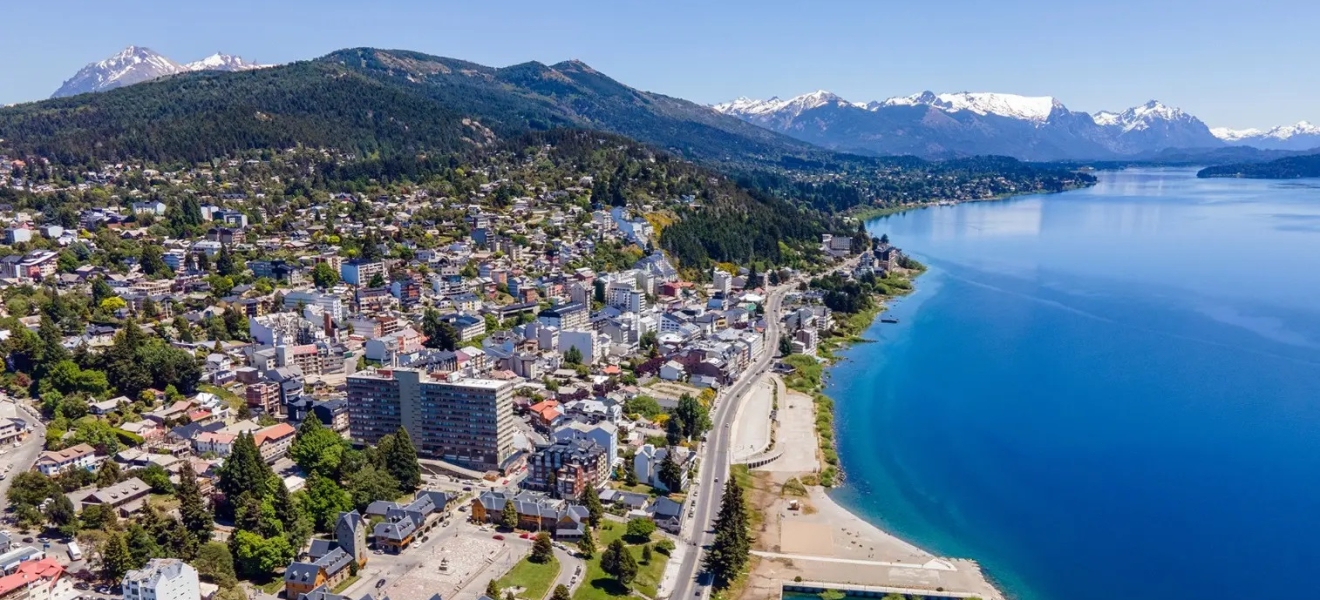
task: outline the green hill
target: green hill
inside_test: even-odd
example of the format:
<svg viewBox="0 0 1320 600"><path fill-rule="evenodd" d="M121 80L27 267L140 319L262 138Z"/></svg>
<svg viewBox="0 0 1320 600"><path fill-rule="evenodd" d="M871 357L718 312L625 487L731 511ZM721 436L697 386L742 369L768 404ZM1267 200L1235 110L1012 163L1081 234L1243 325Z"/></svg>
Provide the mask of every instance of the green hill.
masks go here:
<svg viewBox="0 0 1320 600"><path fill-rule="evenodd" d="M65 166L142 159L158 164L196 163L251 150L304 146L336 149L363 158L384 156L406 162L417 155L464 154L533 132L569 128L615 133L731 175L762 196L829 211L954 199L972 199L1032 191L1053 191L1089 184L1090 178L1063 167L1029 166L1012 159L978 158L939 163L908 157L865 157L827 151L688 101L628 87L575 60L547 66L536 61L501 68L407 51L356 48L337 51L317 59L248 72L200 72L183 74L104 92L0 108L0 153L43 156Z"/></svg>
<svg viewBox="0 0 1320 600"><path fill-rule="evenodd" d="M141 158L162 162L207 160L233 151L304 144L350 151L394 153L461 150L530 131L570 126L610 131L693 158L722 161L778 161L783 155L819 153L807 145L689 102L629 88L576 61L547 66L533 62L497 69L463 61L409 52L359 48L339 51L315 60L238 73L201 72L184 74L103 93L81 95L0 109L0 136L15 153L38 153L66 163Z"/></svg>
<svg viewBox="0 0 1320 600"><path fill-rule="evenodd" d="M1267 162L1232 164L1208 167L1198 172L1197 176L1201 178L1230 177L1262 179L1288 179L1320 177L1320 154L1287 157Z"/></svg>

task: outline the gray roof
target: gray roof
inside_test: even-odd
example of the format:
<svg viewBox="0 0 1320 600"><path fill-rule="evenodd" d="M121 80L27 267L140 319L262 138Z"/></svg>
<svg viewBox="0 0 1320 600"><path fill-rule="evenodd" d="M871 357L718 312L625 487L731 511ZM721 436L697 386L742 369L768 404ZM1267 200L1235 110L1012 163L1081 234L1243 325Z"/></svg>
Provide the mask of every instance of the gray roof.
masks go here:
<svg viewBox="0 0 1320 600"><path fill-rule="evenodd" d="M667 497L658 497L651 507L651 513L655 518L660 519L674 517L682 514L683 505Z"/></svg>
<svg viewBox="0 0 1320 600"><path fill-rule="evenodd" d="M311 539L310 546L308 552L308 556L315 561L328 554L337 547L336 543L332 540L318 539Z"/></svg>
<svg viewBox="0 0 1320 600"><path fill-rule="evenodd" d="M162 580L172 580L182 576L185 568L191 570L191 566L178 559L170 559L152 558L144 568L128 571L124 576L124 582L135 581L148 587L155 587L155 582Z"/></svg>
<svg viewBox="0 0 1320 600"><path fill-rule="evenodd" d="M303 562L293 562L287 568L284 577L284 582L303 583L311 583L316 581L317 577L320 572L321 566L315 563Z"/></svg>
<svg viewBox="0 0 1320 600"><path fill-rule="evenodd" d="M415 532L417 528L415 522L410 518L406 518L398 521L390 522L383 522L376 525L373 531L374 536L378 539L400 542Z"/></svg>
<svg viewBox="0 0 1320 600"><path fill-rule="evenodd" d="M316 561L316 565L325 570L328 575L332 575L339 572L346 567L353 561L353 557L341 548L337 546L327 554Z"/></svg>
<svg viewBox="0 0 1320 600"><path fill-rule="evenodd" d="M390 510L397 508L399 506L396 502L383 500L378 500L370 503L366 509L366 514L372 516L384 516L388 514Z"/></svg>

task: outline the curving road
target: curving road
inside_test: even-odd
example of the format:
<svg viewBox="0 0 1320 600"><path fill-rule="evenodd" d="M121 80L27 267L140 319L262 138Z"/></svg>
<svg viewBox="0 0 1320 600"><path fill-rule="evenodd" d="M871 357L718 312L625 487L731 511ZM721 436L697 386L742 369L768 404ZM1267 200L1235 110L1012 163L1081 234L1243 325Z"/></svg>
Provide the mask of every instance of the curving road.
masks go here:
<svg viewBox="0 0 1320 600"><path fill-rule="evenodd" d="M695 515L688 540L691 547L683 558L672 598L679 599L709 596L709 587L701 577L701 563L704 558L704 547L713 541L712 529L714 517L718 514L722 486L729 476L731 455L729 446L732 426L738 406L749 389L771 366L778 347L780 323L780 310L784 295L795 286L793 281L771 290L767 299L765 312L767 327L761 354L752 365L733 386L728 388L717 403L712 419L713 427L701 449L699 483L691 493Z"/></svg>

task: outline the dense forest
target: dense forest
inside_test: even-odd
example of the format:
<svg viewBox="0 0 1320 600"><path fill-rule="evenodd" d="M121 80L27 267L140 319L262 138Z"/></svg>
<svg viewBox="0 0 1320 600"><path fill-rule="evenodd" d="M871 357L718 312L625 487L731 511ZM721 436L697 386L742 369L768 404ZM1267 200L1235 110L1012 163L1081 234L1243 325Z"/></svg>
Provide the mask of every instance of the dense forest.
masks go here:
<svg viewBox="0 0 1320 600"><path fill-rule="evenodd" d="M1215 166L1203 169L1196 174L1201 178L1232 177L1264 179L1288 179L1320 177L1320 154L1289 157L1261 163L1246 163Z"/></svg>
<svg viewBox="0 0 1320 600"><path fill-rule="evenodd" d="M550 67L533 62L500 69L410 52L355 49L336 52L319 59L238 73L202 72L185 74L106 92L0 108L0 136L13 154L40 154L61 162L114 161L137 158L160 162L205 160L247 149L289 147L298 144L358 153L404 154L420 151L453 151L534 130L573 126L613 132L693 158L746 161L778 161L783 154L825 152L689 102L633 90L575 61Z"/></svg>
<svg viewBox="0 0 1320 600"><path fill-rule="evenodd" d="M626 206L658 225L660 246L686 267L704 270L715 262L787 264L815 255L822 233L849 231L842 221L818 210L797 207L783 199L741 186L725 175L617 136L588 131L562 129L530 134L508 144L507 148L520 148L513 160L503 160L506 165L523 165L518 174L526 181L533 171L540 180L593 176L590 200L596 207ZM540 162L525 164L543 146L551 149ZM485 166L502 160L505 152L487 152Z"/></svg>
<svg viewBox="0 0 1320 600"><path fill-rule="evenodd" d="M271 205L320 191L353 192L405 184L433 185L441 195L470 196L477 182L465 166L478 165L492 173L526 167L505 160L510 154L526 159L519 147L549 145L558 176L595 176L590 202L597 205L662 201L667 205L654 213L661 246L689 267L704 268L713 262L789 263L808 259L823 232L852 230L830 215L851 210L950 200L970 200L1022 192L1055 191L1091 184L1092 178L1066 168L1030 165L1008 158L988 157L931 162L909 157L875 158L828 152L686 101L630 88L574 60L549 66L533 62L501 68L410 52L361 48L338 51L316 60L239 73L197 72L113 90L0 109L0 155L46 158L76 181L79 174L109 163L141 160L164 169L183 169L231 158L266 159L289 148L309 148L277 173L282 189L260 189ZM63 192L38 203L64 205L71 199ZM159 186L141 185L138 190L159 195ZM30 180L41 181L45 173L27 173Z"/></svg>

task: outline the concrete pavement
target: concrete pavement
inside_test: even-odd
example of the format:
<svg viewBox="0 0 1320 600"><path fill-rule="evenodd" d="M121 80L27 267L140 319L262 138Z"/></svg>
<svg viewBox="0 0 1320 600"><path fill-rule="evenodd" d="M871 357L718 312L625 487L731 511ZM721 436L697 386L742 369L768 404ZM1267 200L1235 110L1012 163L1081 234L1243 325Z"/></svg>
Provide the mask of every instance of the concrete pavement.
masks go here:
<svg viewBox="0 0 1320 600"><path fill-rule="evenodd" d="M16 448L9 444L0 449L0 472L4 472L5 477L0 482L0 513L8 509L7 498L7 492L10 487L14 477L23 472L31 469L44 446L45 440L45 426L42 422L39 414L20 401L15 401L20 417L26 420L31 426L31 430L26 439Z"/></svg>
<svg viewBox="0 0 1320 600"><path fill-rule="evenodd" d="M734 462L741 462L764 451L769 447L771 438L771 417L774 393L774 382L763 377L753 386L747 396L740 404L731 426L732 438L730 445Z"/></svg>
<svg viewBox="0 0 1320 600"><path fill-rule="evenodd" d="M738 406L743 396L773 362L779 337L781 304L784 296L794 285L790 282L771 291L767 299L765 312L767 323L765 342L761 354L743 376L718 399L712 420L713 428L701 450L701 468L696 482L695 519L689 540L689 552L683 557L674 593L670 598L688 598L709 594L708 585L698 579L704 553L700 550L713 540L713 518L718 512L722 486L729 476L730 466L730 427L735 418Z"/></svg>

